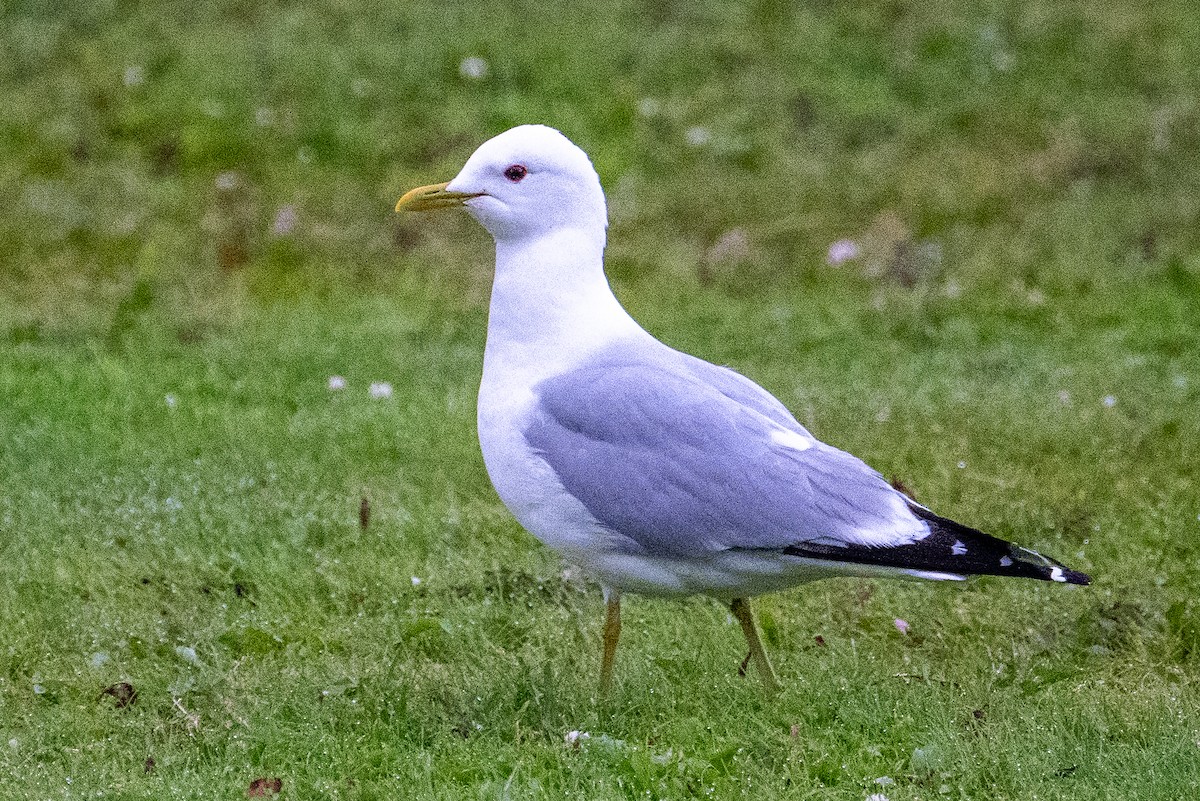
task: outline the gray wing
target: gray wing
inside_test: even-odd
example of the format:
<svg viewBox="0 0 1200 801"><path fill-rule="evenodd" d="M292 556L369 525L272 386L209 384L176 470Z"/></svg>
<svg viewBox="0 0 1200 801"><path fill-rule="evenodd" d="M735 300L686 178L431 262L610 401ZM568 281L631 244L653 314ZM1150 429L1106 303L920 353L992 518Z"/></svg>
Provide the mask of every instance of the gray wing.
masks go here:
<svg viewBox="0 0 1200 801"><path fill-rule="evenodd" d="M688 354L672 350L669 354L677 360L676 369L716 390L730 400L754 410L781 426L811 438L812 436L780 401L755 382L731 369L715 365Z"/></svg>
<svg viewBox="0 0 1200 801"><path fill-rule="evenodd" d="M608 356L538 384L535 412L524 432L528 444L550 465L564 485L600 522L631 540L631 546L649 553L689 555L734 548L784 549L807 543L819 551L906 545L926 536L930 530L909 511L905 500L876 472L855 457L812 439L776 399L752 382L732 372L665 348L661 353Z"/></svg>

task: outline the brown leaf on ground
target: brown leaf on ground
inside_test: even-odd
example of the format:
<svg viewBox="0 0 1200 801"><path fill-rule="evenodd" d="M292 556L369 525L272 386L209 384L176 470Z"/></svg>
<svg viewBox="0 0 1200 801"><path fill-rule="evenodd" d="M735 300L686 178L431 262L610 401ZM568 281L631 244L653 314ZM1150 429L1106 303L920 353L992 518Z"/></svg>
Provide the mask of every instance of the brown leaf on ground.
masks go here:
<svg viewBox="0 0 1200 801"><path fill-rule="evenodd" d="M282 788L282 779L277 777L273 778L260 777L252 781L249 786L247 792L247 797L267 797L280 793Z"/></svg>
<svg viewBox="0 0 1200 801"><path fill-rule="evenodd" d="M115 701L115 707L119 709L127 707L133 704L137 700L138 694L133 685L127 682L120 682L107 687L103 690L101 696L108 695L113 697Z"/></svg>

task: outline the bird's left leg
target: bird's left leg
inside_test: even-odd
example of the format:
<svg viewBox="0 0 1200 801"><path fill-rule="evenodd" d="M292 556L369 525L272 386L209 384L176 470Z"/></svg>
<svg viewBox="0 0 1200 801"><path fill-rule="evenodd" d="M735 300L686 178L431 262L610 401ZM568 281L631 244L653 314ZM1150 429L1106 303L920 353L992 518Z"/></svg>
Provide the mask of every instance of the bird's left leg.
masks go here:
<svg viewBox="0 0 1200 801"><path fill-rule="evenodd" d="M781 687L767 655L759 638L756 626L747 601L742 598L734 598L730 605L731 612L741 625L750 650L750 655L754 660L762 681L769 692L777 692Z"/></svg>
<svg viewBox="0 0 1200 801"><path fill-rule="evenodd" d="M621 629L620 606L620 591L614 588L604 587L604 596L606 604L606 617L603 635L603 651L600 675L600 697L606 697L611 686L612 674L617 646Z"/></svg>

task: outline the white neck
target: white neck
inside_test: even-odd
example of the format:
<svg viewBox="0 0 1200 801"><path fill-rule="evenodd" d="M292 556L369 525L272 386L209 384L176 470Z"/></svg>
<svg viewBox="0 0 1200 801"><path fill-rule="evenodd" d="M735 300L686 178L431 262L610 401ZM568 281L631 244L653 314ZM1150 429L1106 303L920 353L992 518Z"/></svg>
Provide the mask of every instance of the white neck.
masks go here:
<svg viewBox="0 0 1200 801"><path fill-rule="evenodd" d="M576 229L560 229L539 238L497 242L496 273L492 291L484 367L485 383L490 374L523 374L529 382L560 372L616 338L645 333L614 297L603 270L604 235Z"/></svg>

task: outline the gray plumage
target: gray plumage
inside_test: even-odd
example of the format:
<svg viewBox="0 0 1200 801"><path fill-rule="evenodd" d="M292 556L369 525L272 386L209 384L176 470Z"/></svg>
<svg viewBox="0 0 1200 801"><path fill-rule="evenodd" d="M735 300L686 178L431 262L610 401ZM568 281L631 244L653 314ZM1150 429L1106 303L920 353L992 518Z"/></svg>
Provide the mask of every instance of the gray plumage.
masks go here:
<svg viewBox="0 0 1200 801"><path fill-rule="evenodd" d="M837 548L852 545L892 546L909 543L929 532L882 476L855 457L815 440L774 397L741 375L661 346L607 350L571 371L535 385L535 414L524 432L526 440L551 467L569 493L581 501L598 520L627 539L629 551L694 558L702 553L733 549L782 549L806 541ZM777 443L780 431L794 432L812 443L800 450Z"/></svg>

